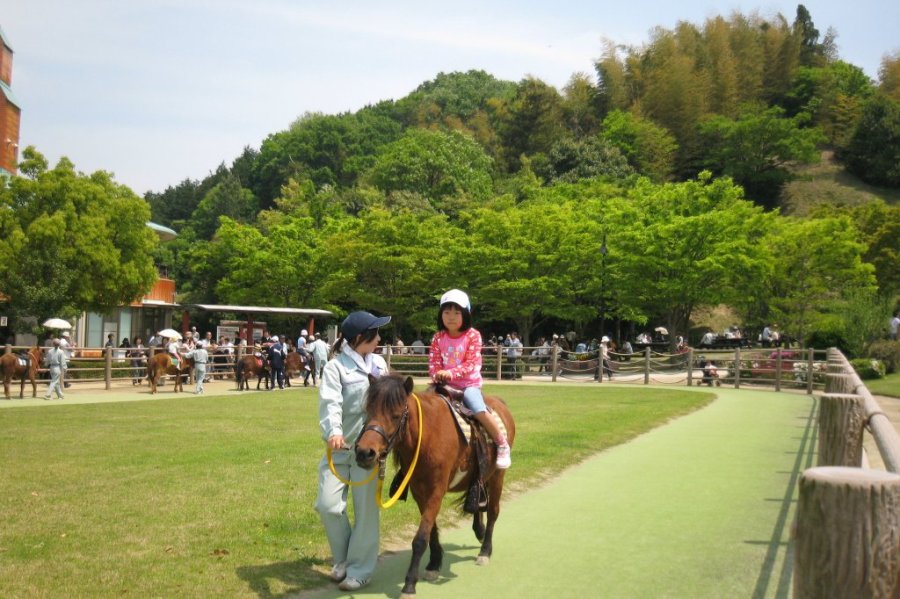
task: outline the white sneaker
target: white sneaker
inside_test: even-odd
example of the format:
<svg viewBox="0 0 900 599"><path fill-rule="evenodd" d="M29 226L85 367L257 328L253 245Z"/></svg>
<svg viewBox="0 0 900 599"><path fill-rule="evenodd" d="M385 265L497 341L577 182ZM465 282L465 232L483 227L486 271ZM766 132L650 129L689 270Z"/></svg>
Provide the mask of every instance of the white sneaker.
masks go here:
<svg viewBox="0 0 900 599"><path fill-rule="evenodd" d="M506 443L497 447L497 451L496 468L503 470L508 469L511 465L511 449L508 443Z"/></svg>
<svg viewBox="0 0 900 599"><path fill-rule="evenodd" d="M342 562L334 565L331 571L330 576L331 579L336 582L341 582L346 578L346 574L347 566L346 562Z"/></svg>
<svg viewBox="0 0 900 599"><path fill-rule="evenodd" d="M350 591L358 590L369 583L369 581L365 579L350 578L346 578L338 585L341 590Z"/></svg>

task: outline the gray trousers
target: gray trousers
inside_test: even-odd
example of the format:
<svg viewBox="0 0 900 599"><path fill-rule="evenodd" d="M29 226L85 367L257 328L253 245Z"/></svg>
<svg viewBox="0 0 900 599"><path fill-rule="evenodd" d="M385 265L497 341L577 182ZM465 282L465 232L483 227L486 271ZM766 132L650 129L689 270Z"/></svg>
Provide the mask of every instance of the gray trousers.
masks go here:
<svg viewBox="0 0 900 599"><path fill-rule="evenodd" d="M44 398L51 398L54 389L59 399L63 399L62 383L64 372L59 365L52 365L49 367L50 377L50 384L45 394Z"/></svg>
<svg viewBox="0 0 900 599"><path fill-rule="evenodd" d="M347 562L347 577L363 580L370 580L375 569L379 550L379 509L375 500L377 477L364 485L354 486L352 490L353 498L354 523L351 527L347 509L349 487L336 478L330 469L326 455L320 462L318 477L319 487L315 508L319 513L326 532L335 565L343 562ZM333 459L336 470L344 480L355 482L366 480L371 474L371 470L365 470L357 466L350 451L335 451Z"/></svg>
<svg viewBox="0 0 900 599"><path fill-rule="evenodd" d="M199 394L203 392L203 385L206 374L207 369L207 365L205 363L201 364L195 363L194 370L194 374L196 386L195 391Z"/></svg>

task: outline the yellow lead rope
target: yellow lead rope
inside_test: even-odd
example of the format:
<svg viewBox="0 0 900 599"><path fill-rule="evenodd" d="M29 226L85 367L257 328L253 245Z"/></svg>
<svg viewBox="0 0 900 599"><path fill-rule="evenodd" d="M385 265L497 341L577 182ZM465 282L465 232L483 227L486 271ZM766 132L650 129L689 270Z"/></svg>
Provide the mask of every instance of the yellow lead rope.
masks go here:
<svg viewBox="0 0 900 599"><path fill-rule="evenodd" d="M388 503L383 503L382 499L384 472L384 461L381 462L379 468L372 468L372 472L370 476L363 481L355 482L342 478L338 473L333 462L333 450L329 445L327 448L327 457L329 468L336 478L342 483L351 486L360 486L370 483L375 477L376 473L380 474L378 483L376 497L379 507L383 509L387 509L393 505L399 498L408 484L416 465L420 451L422 436L423 417L421 403L417 395L413 393L413 396L416 401L418 410L418 417L419 433L416 450L410 468L395 495L389 499Z"/></svg>
<svg viewBox="0 0 900 599"><path fill-rule="evenodd" d="M416 449L414 456L408 471L396 493L385 503L382 502L382 495L384 475L384 462L381 463L379 470L380 474L377 486L376 500L381 509L388 509L398 500L407 486L416 466L419 455L423 433L423 418L421 402L414 392L412 395L416 401L418 410L418 428L419 432Z"/></svg>
<svg viewBox="0 0 900 599"><path fill-rule="evenodd" d="M372 481L379 470L373 467L371 475L364 481L354 483L352 481L343 479L337 472L333 463L333 457L332 459L333 451L329 445L327 448L327 457L329 466L331 471L338 480L345 485L354 486L360 486L368 483Z"/></svg>

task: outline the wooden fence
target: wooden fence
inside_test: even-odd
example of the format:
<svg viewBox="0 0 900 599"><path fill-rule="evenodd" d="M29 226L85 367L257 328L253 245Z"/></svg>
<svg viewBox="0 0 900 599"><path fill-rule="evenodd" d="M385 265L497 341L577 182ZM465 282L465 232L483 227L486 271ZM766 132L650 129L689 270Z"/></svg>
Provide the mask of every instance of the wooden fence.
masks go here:
<svg viewBox="0 0 900 599"><path fill-rule="evenodd" d="M794 596L800 598L827 597L900 598L900 435L841 352L833 348L828 351L828 383L821 401L818 424L818 466L805 471L801 476L795 537L794 566ZM863 450L863 437L867 430L873 437L886 470L874 470L867 467Z"/></svg>

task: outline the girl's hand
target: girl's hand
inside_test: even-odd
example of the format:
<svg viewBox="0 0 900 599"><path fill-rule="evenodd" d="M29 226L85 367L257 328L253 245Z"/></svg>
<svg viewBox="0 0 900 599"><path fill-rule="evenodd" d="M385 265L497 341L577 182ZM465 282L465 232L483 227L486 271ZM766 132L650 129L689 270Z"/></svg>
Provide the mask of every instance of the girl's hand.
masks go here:
<svg viewBox="0 0 900 599"><path fill-rule="evenodd" d="M328 446L333 450L338 450L345 449L344 438L342 435L334 435L328 439Z"/></svg>
<svg viewBox="0 0 900 599"><path fill-rule="evenodd" d="M434 378L436 382L441 383L449 382L452 378L452 373L448 370L442 370L435 373Z"/></svg>

